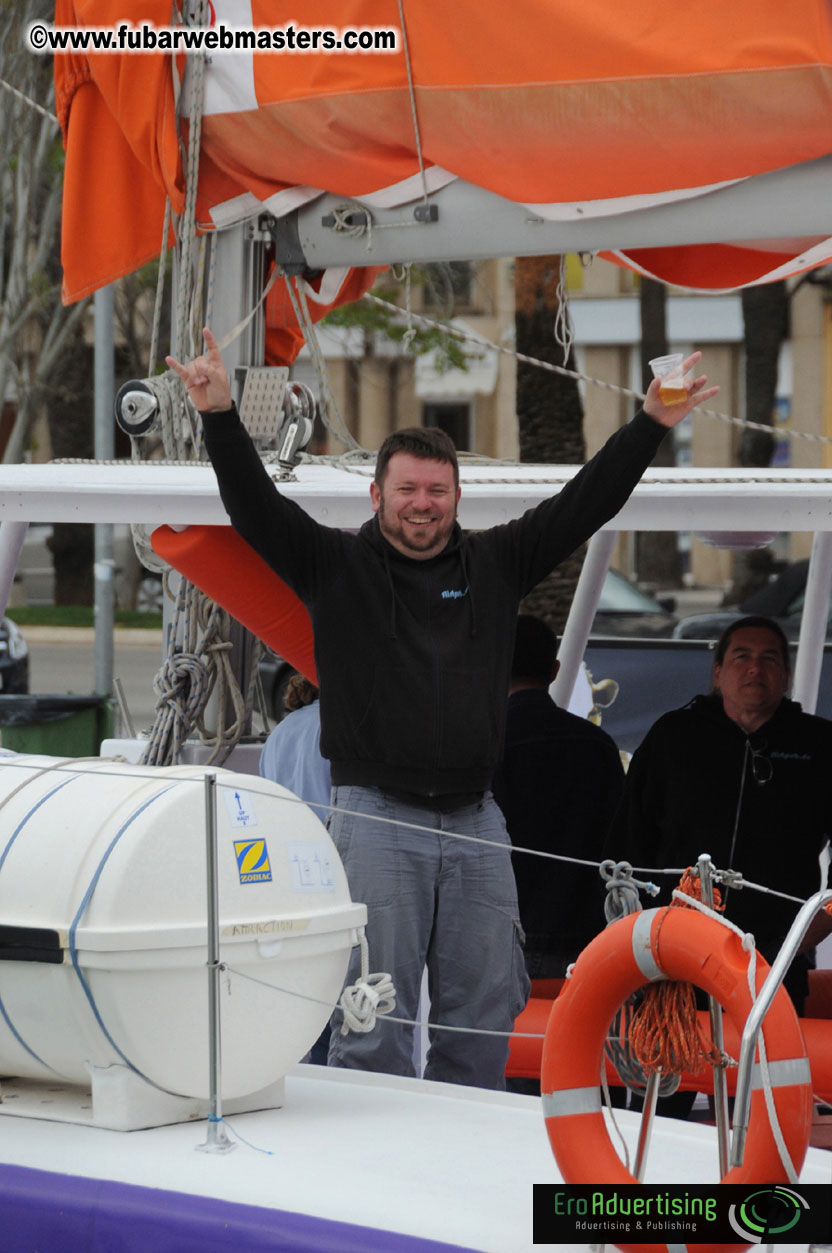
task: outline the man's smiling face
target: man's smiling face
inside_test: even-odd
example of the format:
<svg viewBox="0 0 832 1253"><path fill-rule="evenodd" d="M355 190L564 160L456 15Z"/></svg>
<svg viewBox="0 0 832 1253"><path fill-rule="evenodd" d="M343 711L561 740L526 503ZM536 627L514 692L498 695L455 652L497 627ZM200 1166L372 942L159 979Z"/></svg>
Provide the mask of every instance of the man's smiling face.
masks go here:
<svg viewBox="0 0 832 1253"><path fill-rule="evenodd" d="M448 542L456 519L460 490L456 483L453 466L447 462L419 457L409 453L397 452L390 458L381 487L373 481L370 488L372 506L378 515L381 532L390 544L404 555L421 561L440 553Z"/></svg>

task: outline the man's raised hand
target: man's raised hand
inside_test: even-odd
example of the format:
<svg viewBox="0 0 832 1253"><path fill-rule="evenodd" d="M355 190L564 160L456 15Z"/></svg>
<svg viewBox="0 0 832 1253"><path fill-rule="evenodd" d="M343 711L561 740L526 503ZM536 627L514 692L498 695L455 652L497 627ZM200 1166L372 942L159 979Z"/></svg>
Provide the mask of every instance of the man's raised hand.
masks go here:
<svg viewBox="0 0 832 1253"><path fill-rule="evenodd" d="M663 403L659 394L660 380L654 378L648 389L643 406L644 412L663 426L670 427L678 425L694 408L716 396L720 390L719 386L706 388L707 376L703 375L690 380L686 377L691 368L701 359L702 352L695 352L683 361L683 372L686 378L685 386L688 393L687 400L670 406Z"/></svg>
<svg viewBox="0 0 832 1253"><path fill-rule="evenodd" d="M165 358L167 365L179 375L185 385L190 399L199 412L224 411L232 407L231 391L228 377L217 342L209 328L205 327L203 331L204 353L185 365L169 355Z"/></svg>

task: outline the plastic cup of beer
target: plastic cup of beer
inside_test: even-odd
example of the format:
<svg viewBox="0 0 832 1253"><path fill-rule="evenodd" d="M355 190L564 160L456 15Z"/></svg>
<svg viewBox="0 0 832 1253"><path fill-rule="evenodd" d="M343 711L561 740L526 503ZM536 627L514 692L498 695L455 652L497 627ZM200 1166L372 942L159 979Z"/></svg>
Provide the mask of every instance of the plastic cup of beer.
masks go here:
<svg viewBox="0 0 832 1253"><path fill-rule="evenodd" d="M654 377L660 380L660 399L666 405L672 405L684 402L688 397L683 368L684 354L678 353L655 358L649 361Z"/></svg>

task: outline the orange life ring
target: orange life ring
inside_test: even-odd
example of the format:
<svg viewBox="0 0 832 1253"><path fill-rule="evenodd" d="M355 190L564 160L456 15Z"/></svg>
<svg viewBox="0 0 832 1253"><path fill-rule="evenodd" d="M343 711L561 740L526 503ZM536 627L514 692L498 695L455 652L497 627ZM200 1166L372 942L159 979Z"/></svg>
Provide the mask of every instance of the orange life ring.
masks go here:
<svg viewBox="0 0 832 1253"><path fill-rule="evenodd" d="M601 1106L600 1081L606 1033L618 1006L643 984L667 978L691 982L717 998L740 1032L753 1002L747 984L748 957L736 932L690 908L666 907L632 914L606 927L580 955L564 990L553 1004L543 1048L541 1079L542 1101L550 1143L565 1183L598 1183L623 1185L638 1183L621 1161L610 1139ZM799 1172L808 1146L812 1111L812 1088L809 1064L796 1013L785 991L780 988L762 1027L775 1106L788 1153ZM744 1165L730 1169L721 1182L733 1184L785 1182L783 1166L771 1131L756 1065ZM758 991L770 968L758 954L755 984ZM637 1253L663 1245L620 1245L622 1249ZM714 1253L723 1246L702 1245L700 1253Z"/></svg>
<svg viewBox="0 0 832 1253"><path fill-rule="evenodd" d="M307 609L297 596L230 526L193 525L179 533L164 525L153 530L150 539L154 551L302 674L317 684L312 626Z"/></svg>

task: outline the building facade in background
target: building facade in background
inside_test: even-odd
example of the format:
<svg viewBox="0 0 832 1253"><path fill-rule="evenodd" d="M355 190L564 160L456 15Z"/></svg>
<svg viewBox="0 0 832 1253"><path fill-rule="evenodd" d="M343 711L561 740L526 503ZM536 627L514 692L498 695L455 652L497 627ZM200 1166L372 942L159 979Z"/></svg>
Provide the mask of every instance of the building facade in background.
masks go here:
<svg viewBox="0 0 832 1253"><path fill-rule="evenodd" d="M434 353L415 357L380 334L322 328L319 335L328 363L332 391L349 426L362 446L375 449L390 431L412 424L437 425L448 431L460 447L487 456L515 458L518 450L515 398L515 361L512 355L486 350L472 359L467 370L436 370ZM832 435L828 377L832 358L829 291L821 273L810 282L796 282L791 301L791 336L781 350L774 427L780 434L773 464L812 469L832 465L832 445L788 439L788 427L818 435ZM587 267L570 255L567 265L569 299L579 370L585 375L638 391L640 387L640 317L637 275L596 257ZM739 293L701 294L669 288L666 309L669 351L700 351L706 354L708 376L722 386L717 408L737 417L744 413L742 306ZM513 260L491 259L437 267L434 280L412 288L413 311L453 321L500 346L514 347ZM697 414L676 433L675 461L679 466L724 467L738 464L739 428ZM634 412L632 399L585 382L582 386L587 457ZM694 586L727 587L731 576L731 554L685 535L679 537L686 582ZM776 540L778 559L795 560L808 555L812 536L796 533ZM613 564L627 575L634 575L634 544L631 536L622 536ZM315 368L305 349L292 372L317 389Z"/></svg>

